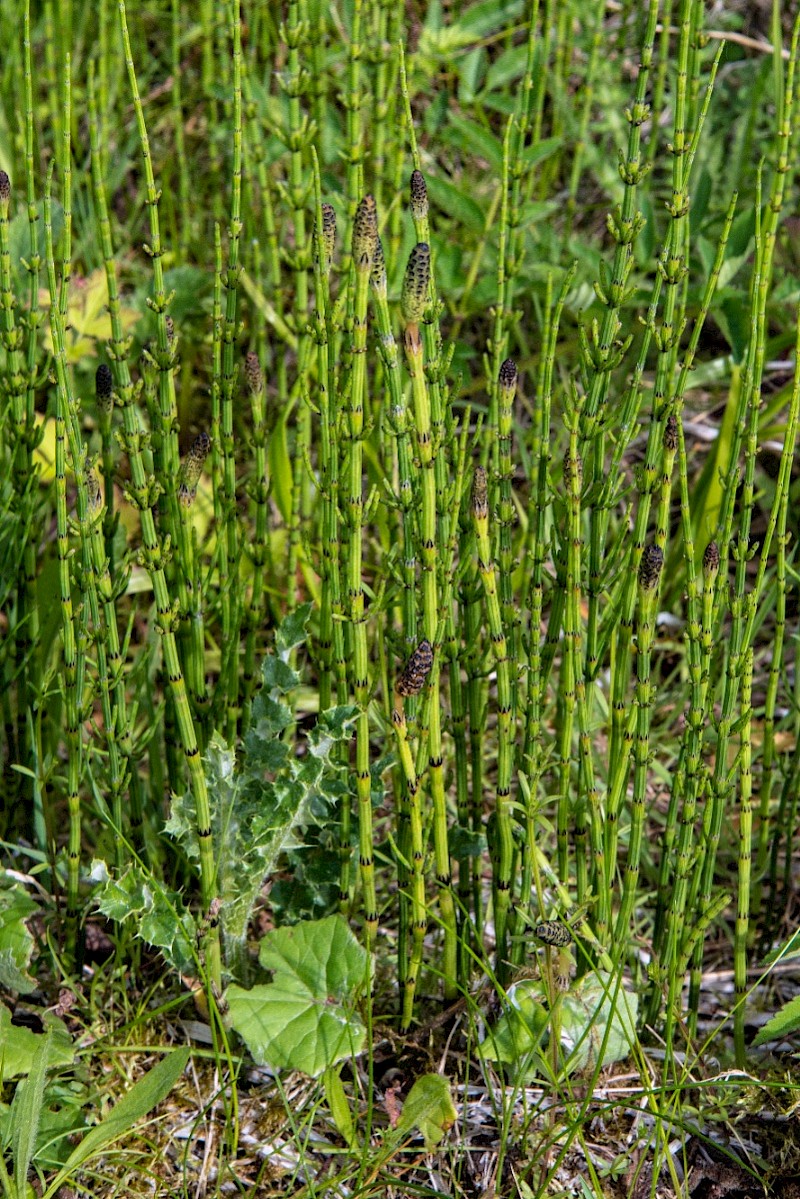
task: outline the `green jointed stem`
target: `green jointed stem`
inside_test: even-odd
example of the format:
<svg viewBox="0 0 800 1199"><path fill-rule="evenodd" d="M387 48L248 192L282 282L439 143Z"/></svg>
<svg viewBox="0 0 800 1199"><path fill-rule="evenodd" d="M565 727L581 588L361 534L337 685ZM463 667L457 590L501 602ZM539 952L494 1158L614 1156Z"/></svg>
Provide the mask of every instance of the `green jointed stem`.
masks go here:
<svg viewBox="0 0 800 1199"><path fill-rule="evenodd" d="M92 552L104 609L117 725L122 751L126 758L130 803L131 839L140 853L144 855L143 804L141 785L138 772L138 755L134 747L126 703L123 654L118 638L113 580L113 562L108 552L108 531L104 520L103 554L97 539L99 531L94 525L92 531ZM130 340L124 336L115 263L104 187L101 171L102 161L98 141L99 133L93 83L90 74L89 91L90 135L93 192L96 216L105 269L112 336L110 357L116 361L117 381L123 386L131 386L127 362ZM101 413L104 409L113 410L113 379L108 379L101 363L96 376L100 383L96 390L103 393L100 403ZM106 477L106 492L114 489Z"/></svg>
<svg viewBox="0 0 800 1199"><path fill-rule="evenodd" d="M665 439L677 432L684 564L687 576L688 611L687 638L690 681L690 700L678 768L674 773L663 841L653 939L656 955L661 959L664 976L669 975L669 962L675 962L683 925L683 909L686 899L686 876L670 884L680 814L682 847L677 852L678 874L689 869L687 856L690 848L697 803L703 730L708 720L707 701L714 587L702 586L702 629L685 447L681 422L677 410L665 425ZM715 293L738 197L735 192L728 208L712 266L675 389L678 406L684 395L697 350L704 321ZM714 569L714 581L719 563L719 550L715 544L703 569ZM670 948L665 956L662 947L668 909L672 926ZM650 1020L656 1020L660 992L657 985L651 993ZM666 484L662 476L662 503L657 520L659 533L666 524L663 503Z"/></svg>
<svg viewBox="0 0 800 1199"><path fill-rule="evenodd" d="M239 713L239 646L243 604L238 583L240 550L238 530L233 423L233 412L237 386L237 371L235 361L235 345L237 333L237 305L240 274L239 252L242 229L241 209L242 155L241 21L238 0L231 0L230 14L233 42L233 116L230 211L228 230L228 256L223 278L225 301L222 335L221 433L224 529L229 569L231 574L229 635L223 649L221 677L225 699L224 731L229 744L235 740Z"/></svg>
<svg viewBox="0 0 800 1199"><path fill-rule="evenodd" d="M118 522L118 515L115 515L114 482L116 463L115 441L112 433L113 417L113 377L107 364L101 363L97 368L95 375L95 391L102 448L102 470L104 486L104 505L103 528L105 551L110 575L114 575L114 537Z"/></svg>
<svg viewBox="0 0 800 1199"><path fill-rule="evenodd" d="M222 385L223 363L223 261L220 225L215 222L215 270L212 323L211 437L212 441L212 475L215 524L218 529L224 529L228 513L225 500L224 462L222 450ZM231 591L233 586L229 556L229 543L227 535L217 537L217 582L222 644L229 647L232 637L232 610ZM226 698L227 671L221 669L212 707L212 723L220 722Z"/></svg>
<svg viewBox="0 0 800 1199"><path fill-rule="evenodd" d="M84 655L84 647L76 632L76 621L73 609L70 573L70 542L66 495L66 442L67 436L65 407L60 401L56 410L56 434L55 467L57 539L64 674L62 683L66 712L68 835L67 862L66 950L69 962L74 963L77 941L79 907L78 903L81 836L80 780L82 769L81 711L83 700L78 688L82 669L78 659Z"/></svg>
<svg viewBox="0 0 800 1199"><path fill-rule="evenodd" d="M361 61L363 50L361 39L361 28L363 0L353 0L346 84L340 98L347 113L346 136L347 170L347 217L353 219L363 186L362 170L363 164L363 130L361 116L363 100L361 85ZM347 271L350 265L345 255L342 265L343 271Z"/></svg>
<svg viewBox="0 0 800 1199"><path fill-rule="evenodd" d="M266 397L263 372L256 351L251 351L246 355L244 371L246 386L250 401L252 424L251 439L254 457L253 474L247 489L255 512L253 541L244 547L252 563L253 579L244 622L246 633L243 674L242 731L249 726L251 703L256 684L255 663L257 631L263 615L264 599L264 579L268 564L268 496L269 492L267 458L267 420ZM330 705L323 703L321 694L321 710Z"/></svg>
<svg viewBox="0 0 800 1199"><path fill-rule="evenodd" d="M573 797L571 776L572 748L577 679L582 670L580 627L581 565L582 544L580 510L583 464L578 452L577 413L573 408L568 418L570 448L564 462L564 483L566 495L566 526L562 540L562 561L559 567L564 579L564 644L559 679L560 686L559 707L559 784L557 814L557 847L559 876L565 884L569 879L569 832L571 815L577 823L583 801L581 796ZM575 845L579 901L584 901L588 883L584 853L580 852L581 846Z"/></svg>
<svg viewBox="0 0 800 1199"><path fill-rule="evenodd" d="M759 913L764 874L766 870L771 823L771 797L775 765L775 713L778 685L783 663L783 649L786 619L786 562L789 537L787 526L789 483L800 410L800 370L796 365L784 436L784 442L775 493L779 496L776 515L774 509L770 516L759 573L764 562L772 532L773 518L777 519L775 538L777 543L776 566L776 582L777 590L774 640L765 701L764 724L764 747L762 761L762 776L759 797L759 829L756 871L756 887L753 902L753 917ZM795 362L800 364L800 314L798 312Z"/></svg>
<svg viewBox="0 0 800 1199"><path fill-rule="evenodd" d="M367 307L370 275L374 262L378 239L377 214L373 197L367 194L360 203L353 224L352 256L355 273L355 289L353 303L352 367L350 390L349 431L350 437L349 470L346 483L349 532L349 550L347 568L347 582L352 660L352 681L354 698L359 710L356 725L356 784L359 818L359 865L364 896L365 932L368 945L375 940L378 922L374 862L368 708L370 687L366 630L365 601L362 578L363 533L363 485L362 478L364 411L366 388Z"/></svg>
<svg viewBox="0 0 800 1199"><path fill-rule="evenodd" d="M766 340L766 302L771 276L778 224L791 165L790 149L796 102L795 77L800 36L800 16L798 12L794 23L783 105L780 113L776 141L777 160L769 198L756 246L756 267L753 278L754 319L752 336L748 350L745 393L749 417L745 442L745 462L741 501L740 529L734 553L736 568L731 607L733 616L713 775L710 783L711 803L705 824L707 838L697 897L697 918L701 917L710 906L716 857L726 803L733 784L728 768L728 744L732 729L744 653L751 643L756 612L761 596L771 538L778 512L773 511L761 554L755 586L750 594L746 594L747 568L751 556L750 531L754 497L754 481ZM695 1026L702 965L702 944L697 945L693 959L690 998L690 1019ZM733 493L724 518L726 531L732 525ZM735 485L728 492L736 493Z"/></svg>
<svg viewBox="0 0 800 1199"><path fill-rule="evenodd" d="M748 646L744 658L741 699L742 721L740 732L739 769L739 835L737 912L734 941L734 972L735 988L734 1035L737 1068L745 1070L747 1059L745 1037L745 1003L747 987L747 948L750 908L752 836L752 709L753 649Z"/></svg>
<svg viewBox="0 0 800 1199"><path fill-rule="evenodd" d="M429 641L423 639L408 660L395 686L396 702L392 711L392 720L398 743L398 750L405 791L403 817L408 825L407 830L401 828L400 849L401 858L399 875L403 886L408 887L410 866L411 890L411 919L412 941L409 960L402 963L401 1026L405 1031L409 1028L413 1017L414 1001L423 952L423 946L427 925L424 874L425 848L419 790L420 783L409 742L404 706L405 699L417 697L426 685L434 662L434 651ZM429 689L428 698L429 703L433 694Z"/></svg>
<svg viewBox="0 0 800 1199"><path fill-rule="evenodd" d="M683 979L676 969L684 940L691 875L697 864L696 833L695 824L698 804L704 782L701 763L705 729L709 715L707 709L715 585L720 571L720 552L716 542L709 542L703 554L703 586L699 613L695 615L696 605L693 601L690 608L690 626L688 631L691 684L691 698L682 750L684 764L677 794L679 823L671 898L666 925L666 944L661 953L663 977L668 980L666 1027L669 1031L674 1027L675 1011ZM688 499L686 479L686 457L680 432L682 506L688 511ZM658 994L653 993L651 1013L656 1018ZM692 547L685 543L685 559ZM684 531L690 522L684 514Z"/></svg>
<svg viewBox="0 0 800 1199"><path fill-rule="evenodd" d="M302 111L301 98L307 87L303 62L308 53L308 23L305 13L305 0L290 0L287 21L283 29L288 48L288 70L282 84L288 95L288 136L285 142L290 152L289 181L285 193L291 210L294 245L289 253L284 247L284 257L292 268L294 279L293 322L298 341L297 378L301 397L297 411L296 436L293 464L292 502L287 550L288 609L293 610L299 598L297 581L303 529L310 516L310 473L308 466L311 442L311 408L304 398L309 389L308 375L314 343L308 335L308 270L311 256L306 224L306 205L309 191L307 166L303 158L312 138L308 118Z"/></svg>
<svg viewBox="0 0 800 1199"><path fill-rule="evenodd" d="M431 405L425 375L423 350L419 329L428 301L430 282L430 252L427 243L418 243L411 251L403 282L401 305L404 328L403 338L406 361L411 384L418 454L420 465L421 511L419 519L420 557L422 572L423 628L426 639L434 646L439 646L439 589L438 582L440 530L437 519L436 447L433 438ZM455 991L457 960L457 935L448 843L446 799L444 785L440 702L430 704L428 742L430 787L433 806L434 855L439 904L444 932L444 944L442 970L446 997L450 997ZM434 661L430 686L432 696L439 696L439 661L437 653Z"/></svg>
<svg viewBox="0 0 800 1199"><path fill-rule="evenodd" d="M170 599L165 571L166 554L156 531L153 509L158 493L155 478L146 471L142 452L145 438L134 401L134 391L124 356L118 360L115 349L125 347L121 326L115 323L112 309L113 355L117 369L116 392L123 417L124 446L129 458L132 479L128 498L139 510L143 543L141 552L142 564L151 576L156 605L156 624L161 637L166 672L174 704L179 736L188 767L195 804L200 863L201 899L207 917L205 937L206 962L211 983L221 988L221 956L218 918L214 901L217 897L210 807L204 769L197 742L186 686L181 668L175 635L178 618L177 608ZM128 35L124 0L119 0L119 13L130 84L133 92L144 158L151 219L157 229L156 197L149 157L149 149L138 95ZM166 301L159 257L153 257L156 295L152 302L159 317L159 354L167 356Z"/></svg>
<svg viewBox="0 0 800 1199"><path fill-rule="evenodd" d="M317 344L317 392L319 412L319 483L323 512L320 528L320 576L321 580L320 629L318 642L320 710L330 707L333 691L333 623L332 566L334 558L338 560L338 512L334 511L331 492L332 463L331 412L331 396L329 390L330 359L329 355L328 318L330 267L335 242L336 218L333 206L322 204L319 192L319 166L314 154L317 213L314 230L314 270L316 311L313 326Z"/></svg>
<svg viewBox="0 0 800 1199"><path fill-rule="evenodd" d="M404 973L404 982L402 994L401 1029L408 1030L411 1024L418 977L423 954L424 939L427 928L427 914L425 900L424 867L424 843L419 791L420 782L417 776L412 752L409 744L405 715L401 709L393 708L392 718L398 745L398 752L406 790L409 828L408 845L410 853L411 891L411 921L412 941L410 958Z"/></svg>
<svg viewBox="0 0 800 1199"><path fill-rule="evenodd" d="M514 473L512 454L513 405L518 377L517 366L509 357L503 361L499 368L497 384L498 408L498 422L497 429L499 482L497 512L497 521L499 528L498 548L499 588L502 620L509 639L509 659L512 689L512 702L516 718L517 705L516 686L519 655L519 624L513 598L513 576L514 564L512 540L512 531L515 521L512 482Z"/></svg>
<svg viewBox="0 0 800 1199"><path fill-rule="evenodd" d="M595 291L605 310L601 322L594 322L582 337L585 366L589 382L582 423L580 452L586 460L590 495L594 489L601 491L605 472L603 433L596 439L597 423L606 404L612 373L625 355L630 339L620 341L622 327L619 316L628 290L628 282L633 263L634 244L645 222L638 208L638 189L648 170L642 163L641 129L651 114L646 101L658 12L658 0L650 0L639 66L634 103L624 112L629 125L627 148L620 156L619 173L624 186L622 203L608 218L609 230L616 244L611 270L602 267ZM595 504L590 510L586 678L594 679L598 657L596 645L600 598L598 584L609 512L606 507ZM615 670L617 690L612 703L610 760L612 764L620 759L624 703L618 688L627 685L627 673L624 678ZM644 536L641 532L628 578L634 580ZM628 586L628 621L632 618L635 586ZM607 870L615 860L607 856Z"/></svg>
<svg viewBox="0 0 800 1199"><path fill-rule="evenodd" d="M540 751L540 733L541 707L548 674L542 661L541 628L544 599L544 569L547 553L545 535L547 514L551 506L550 499L549 468L551 454L550 433L553 375L556 344L561 313L574 273L574 267L567 273L554 308L552 300L552 278L548 275L545 305L545 323L543 331L543 351L537 376L534 406L532 456L535 490L528 557L530 569L530 584L528 590L529 619L527 652L528 666L525 718L526 722L523 760L528 770Z"/></svg>
<svg viewBox="0 0 800 1199"><path fill-rule="evenodd" d="M513 841L510 792L513 763L513 730L510 682L506 640L502 625L494 565L491 554L487 476L483 467L476 467L472 489L471 508L477 544L478 569L483 583L487 617L497 671L498 751L495 817L495 853L496 869L493 880L496 945L496 972L501 981L507 976L507 938L512 879Z"/></svg>
<svg viewBox="0 0 800 1199"><path fill-rule="evenodd" d="M649 737L653 695L653 689L650 678L650 660L655 629L655 621L664 556L660 547L654 544L645 548L640 561L638 573L638 596L636 630L637 636L636 728L633 754L634 762L633 787L630 808L630 832L621 903L617 918L615 936L619 944L629 943L630 934L629 926L637 897L641 854L645 823L645 802L647 790L649 759Z"/></svg>
<svg viewBox="0 0 800 1199"><path fill-rule="evenodd" d="M409 650L417 641L415 522L413 508L415 492L415 480L408 414L400 369L398 347L394 336L388 302L386 268L382 243L379 236L370 278L378 334L377 341L383 369L384 383L388 393L389 426L396 439L402 587L401 608L404 643ZM402 781L398 813L398 883L399 895L398 976L401 992L404 996L408 966L407 941L408 919L407 871L409 814L407 797L409 785ZM410 698L409 715L413 719L416 701Z"/></svg>
<svg viewBox="0 0 800 1199"><path fill-rule="evenodd" d="M32 519L32 508L36 498L36 480L30 473L34 429L28 418L27 397L29 378L22 351L24 334L15 317L16 300L12 289L9 238L9 207L11 192L10 179L5 171L0 172L0 337L5 359L3 376L0 380L0 396L8 403L11 415L10 448L12 452L13 506L23 529ZM32 661L36 657L38 621L35 580L35 551L29 536L18 569L16 619L13 626L16 669L20 678L27 681L19 686L16 758L26 765L33 757L28 741L28 712L33 706L38 688L33 679ZM24 801L29 804L32 793L28 781L20 775L17 784ZM33 570L31 568L31 548L34 552Z"/></svg>

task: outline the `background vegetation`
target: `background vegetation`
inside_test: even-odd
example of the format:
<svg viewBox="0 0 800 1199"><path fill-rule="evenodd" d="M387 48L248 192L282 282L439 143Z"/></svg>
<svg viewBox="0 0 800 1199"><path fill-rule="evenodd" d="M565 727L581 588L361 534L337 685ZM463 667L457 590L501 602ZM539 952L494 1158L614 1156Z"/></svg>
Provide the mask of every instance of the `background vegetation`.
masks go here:
<svg viewBox="0 0 800 1199"><path fill-rule="evenodd" d="M780 1061L800 1023L792 982L798 813L797 536L797 17L790 6L494 0L406 7L375 1L244 3L9 3L2 5L0 88L0 560L3 790L0 942L3 1192L22 1196L33 1168L48 1196L79 1177L86 1194L234 1190L247 1194L611 1194L792 1192L800 1167L789 1118L797 1098ZM141 1141L129 1130L172 1091L164 1117ZM98 1094L127 1094L99 1120Z"/></svg>

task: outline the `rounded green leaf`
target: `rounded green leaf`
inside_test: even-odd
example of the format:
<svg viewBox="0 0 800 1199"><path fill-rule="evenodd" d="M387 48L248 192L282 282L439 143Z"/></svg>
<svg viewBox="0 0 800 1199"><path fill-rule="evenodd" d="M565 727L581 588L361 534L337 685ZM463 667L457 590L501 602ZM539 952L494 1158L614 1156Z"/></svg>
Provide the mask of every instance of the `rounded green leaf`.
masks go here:
<svg viewBox="0 0 800 1199"><path fill-rule="evenodd" d="M298 1070L315 1078L337 1062L360 1052L367 1032L355 1011L355 1001L366 975L367 955L340 916L333 916L317 921L309 921L271 931L261 944L260 964L274 973L273 983L248 990L232 985L227 992L230 1022L245 1041L255 1060L272 1068Z"/></svg>

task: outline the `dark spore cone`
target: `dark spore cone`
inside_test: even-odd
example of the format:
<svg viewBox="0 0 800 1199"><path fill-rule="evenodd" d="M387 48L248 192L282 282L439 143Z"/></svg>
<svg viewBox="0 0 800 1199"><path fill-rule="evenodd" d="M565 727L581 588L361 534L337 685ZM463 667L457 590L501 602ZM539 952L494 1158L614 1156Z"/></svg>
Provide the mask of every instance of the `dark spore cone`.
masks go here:
<svg viewBox="0 0 800 1199"><path fill-rule="evenodd" d="M516 364L513 359L507 358L501 365L499 370L498 379L500 387L504 390L511 391L515 389L518 381L518 372Z"/></svg>
<svg viewBox="0 0 800 1199"><path fill-rule="evenodd" d="M671 453L676 452L678 447L678 423L677 418L673 413L667 420L664 431L663 438L664 448Z"/></svg>
<svg viewBox="0 0 800 1199"><path fill-rule="evenodd" d="M378 236L377 211L374 197L368 193L359 203L354 220L352 240L352 255L356 267L362 269L371 269L374 258Z"/></svg>
<svg viewBox="0 0 800 1199"><path fill-rule="evenodd" d="M95 391L97 400L100 407L104 412L110 411L112 404L113 378L110 367L105 362L98 365L95 376Z"/></svg>
<svg viewBox="0 0 800 1199"><path fill-rule="evenodd" d="M704 552L703 559L703 571L706 576L711 576L716 574L719 570L721 559L720 550L717 542L712 540L707 546Z"/></svg>
<svg viewBox="0 0 800 1199"><path fill-rule="evenodd" d="M427 243L421 242L414 246L409 256L403 283L401 297L401 308L404 321L408 324L419 324L422 320L428 297L428 290L430 279L430 249Z"/></svg>
<svg viewBox="0 0 800 1199"><path fill-rule="evenodd" d="M244 373L247 386L251 394L255 396L260 395L264 386L263 374L257 354L253 351L249 351L246 355Z"/></svg>
<svg viewBox="0 0 800 1199"><path fill-rule="evenodd" d="M664 558L663 552L657 545L651 545L644 548L640 563L638 575L640 585L646 591L652 590L657 586L663 566Z"/></svg>
<svg viewBox="0 0 800 1199"><path fill-rule="evenodd" d="M323 202L322 207L322 239L328 266L332 260L335 248L336 226L336 215L335 210L331 204Z"/></svg>
<svg viewBox="0 0 800 1199"><path fill-rule="evenodd" d="M536 925L533 931L535 936L549 946L564 947L573 942L572 934L566 925L558 921L550 920Z"/></svg>
<svg viewBox="0 0 800 1199"><path fill-rule="evenodd" d="M488 516L488 482L486 469L479 465L474 472L471 499L472 510L475 517L484 518Z"/></svg>
<svg viewBox="0 0 800 1199"><path fill-rule="evenodd" d="M433 664L433 649L428 639L423 639L409 658L396 685L396 690L399 695L405 697L418 695L423 688L425 684Z"/></svg>
<svg viewBox="0 0 800 1199"><path fill-rule="evenodd" d="M428 198L427 187L424 176L420 170L415 169L412 173L410 181L410 195L412 214L415 220L424 220L428 214Z"/></svg>

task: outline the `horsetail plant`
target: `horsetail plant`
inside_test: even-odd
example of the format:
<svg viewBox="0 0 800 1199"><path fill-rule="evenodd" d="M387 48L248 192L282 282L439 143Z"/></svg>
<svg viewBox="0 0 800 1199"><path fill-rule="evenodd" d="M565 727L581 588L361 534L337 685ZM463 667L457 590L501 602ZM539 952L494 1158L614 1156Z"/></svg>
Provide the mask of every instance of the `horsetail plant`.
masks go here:
<svg viewBox="0 0 800 1199"><path fill-rule="evenodd" d="M206 962L211 982L218 989L221 985L221 952L218 916L216 912L216 876L208 792L175 634L179 619L176 604L170 599L164 548L156 526L153 510L158 496L158 485L152 472L147 469L144 452L148 439L141 424L127 359L128 344L121 322L115 263L99 156L93 154L93 182L109 295L109 307L112 335L109 351L116 375L115 393L123 424L121 444L129 459L131 480L125 496L139 513L142 534L141 561L152 581L156 610L156 626L160 635L164 661L179 736L189 773L194 801L200 861L201 899L208 918L205 928ZM125 36L126 55L130 57L122 0L120 12Z"/></svg>
<svg viewBox="0 0 800 1199"><path fill-rule="evenodd" d="M496 953L496 972L501 982L507 975L506 957L512 881L513 841L511 806L511 782L513 766L513 719L507 646L498 599L496 577L491 551L489 527L488 483L485 467L475 467L472 486L471 509L477 545L478 567L483 585L486 612L497 672L498 753L496 796L494 816L494 856L496 863L493 885Z"/></svg>
<svg viewBox="0 0 800 1199"><path fill-rule="evenodd" d="M233 104L230 212L228 231L228 255L224 278L225 300L222 339L221 425L220 430L223 466L224 533L232 579L230 591L222 597L223 607L227 606L229 625L224 643L219 685L224 704L224 729L229 745L235 740L239 708L239 647L243 605L239 596L240 552L238 523L236 511L236 469L234 452L233 411L237 377L235 350L240 263L242 164L242 67L240 0L231 0L229 12L233 43Z"/></svg>
<svg viewBox="0 0 800 1199"><path fill-rule="evenodd" d="M251 441L254 455L254 467L248 490L255 513L253 542L247 546L247 553L252 563L253 575L244 622L246 632L243 668L242 726L243 732L248 727L253 694L256 682L255 673L256 637L264 606L264 577L268 566L269 548L268 526L267 419L266 394L263 373L257 352L251 350L245 355L244 376L251 409L252 423ZM323 710L331 705L322 703Z"/></svg>
<svg viewBox="0 0 800 1199"><path fill-rule="evenodd" d="M439 632L439 597L438 574L440 561L439 542L441 535L437 519L436 459L439 447L433 440L431 407L425 375L423 349L419 329L428 301L430 282L430 251L427 243L418 243L411 251L403 280L401 308L404 325L403 339L406 361L411 384L414 419L420 468L421 510L419 520L419 536L421 548L423 629L425 637L437 650L441 643ZM428 770L433 809L434 855L439 904L444 932L443 969L445 997L450 999L455 991L457 966L457 935L447 832L446 796L444 786L440 704L432 701L429 710L428 743ZM437 651L432 667L430 687L432 696L439 695L439 655Z"/></svg>
<svg viewBox="0 0 800 1199"><path fill-rule="evenodd" d="M409 875L411 883L411 950L409 960L403 962L400 974L402 982L401 1001L401 1028L407 1031L413 1018L415 993L422 959L427 922L424 873L425 861L425 848L420 800L420 783L409 741L404 706L404 699L419 696L429 678L434 662L434 651L429 641L423 639L409 658L395 687L398 702L393 707L392 718L404 782L404 802L401 809L402 826L407 824L408 837L401 825L399 840L400 887L408 887ZM404 934L399 940L404 953L407 938Z"/></svg>
<svg viewBox="0 0 800 1199"><path fill-rule="evenodd" d="M618 943L625 943L628 939L627 933L636 898L645 824L645 804L649 765L649 736L653 694L650 671L650 666L660 582L664 559L663 551L656 543L645 547L639 564L636 631L637 639L636 725L633 755L634 763L633 786L630 805L630 831L621 902L617 918L615 938Z"/></svg>
<svg viewBox="0 0 800 1199"><path fill-rule="evenodd" d="M204 614L203 582L199 565L196 532L191 520L191 515L203 466L211 448L211 439L205 430L194 439L181 467L178 483L178 494L180 522L180 556L185 572L185 606L181 606L181 644L185 666L187 689L197 718L201 748L205 748L209 733L208 724L209 706L205 675Z"/></svg>
<svg viewBox="0 0 800 1199"><path fill-rule="evenodd" d="M368 946L372 944L377 933L378 917L374 870L368 704L370 689L365 617L365 598L362 577L363 531L363 485L362 478L364 409L366 391L367 308L370 276L373 268L378 240L377 214L373 196L367 195L360 201L354 220L352 238L352 259L355 272L355 287L353 301L352 365L349 406L349 466L346 487L349 534L347 572L349 632L351 641L353 694L358 710L356 725L356 789L359 818L359 861L363 895L365 933Z"/></svg>
<svg viewBox="0 0 800 1199"><path fill-rule="evenodd" d="M742 721L739 737L739 840L737 894L737 911L734 938L734 983L735 987L734 1032L736 1062L739 1069L746 1069L745 1018L745 1005L747 989L747 947L750 911L752 846L753 842L752 815L753 784L752 779L752 710L753 648L749 645L745 653L742 676Z"/></svg>
<svg viewBox="0 0 800 1199"><path fill-rule="evenodd" d="M27 402L30 379L22 351L24 334L15 317L16 300L12 289L9 235L9 209L11 194L11 182L6 171L0 171L0 309L1 313L0 337L6 358L6 372L2 381L2 395L8 400L12 424L10 444L15 509L23 526L33 519L36 477L31 470L31 452L36 437ZM37 644L38 610L36 601L35 568L28 549L20 561L16 588L17 608L14 624L14 650L17 670L28 682L19 701L17 728L17 752L23 761L32 757L28 743L27 714L34 706L38 688L31 650ZM32 539L28 539L28 546L32 547Z"/></svg>

